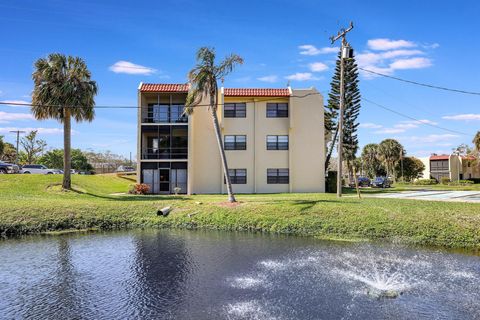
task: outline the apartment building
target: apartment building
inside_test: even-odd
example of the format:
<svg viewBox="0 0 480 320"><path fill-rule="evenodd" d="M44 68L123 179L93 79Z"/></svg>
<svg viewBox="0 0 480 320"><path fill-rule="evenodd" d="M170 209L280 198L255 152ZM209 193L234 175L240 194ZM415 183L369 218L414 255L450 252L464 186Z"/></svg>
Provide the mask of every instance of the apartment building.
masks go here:
<svg viewBox="0 0 480 320"><path fill-rule="evenodd" d="M476 163L475 158L471 156L461 156L454 154L445 154L441 155L433 154L429 157L421 158L421 159L425 166L425 169L423 173L423 178L431 178L439 181L444 177L454 181L466 179L476 179L480 178L480 169Z"/></svg>
<svg viewBox="0 0 480 320"><path fill-rule="evenodd" d="M323 98L314 88L306 89L288 89L221 88L219 95L218 117L234 193L318 192L325 192L325 151ZM218 147L208 106L208 99L203 100L190 116L182 115L189 87L185 84L151 84L141 83L138 89L138 157L137 178L139 183L149 184L151 193L173 193L176 187L182 193L194 194L211 193L227 193Z"/></svg>

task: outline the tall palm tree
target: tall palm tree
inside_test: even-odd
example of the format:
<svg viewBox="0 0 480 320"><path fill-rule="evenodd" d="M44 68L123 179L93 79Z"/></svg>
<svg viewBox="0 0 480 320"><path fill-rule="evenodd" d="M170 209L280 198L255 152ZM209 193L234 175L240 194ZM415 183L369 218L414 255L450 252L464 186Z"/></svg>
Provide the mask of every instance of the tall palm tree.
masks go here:
<svg viewBox="0 0 480 320"><path fill-rule="evenodd" d="M231 180L228 171L228 166L224 149L217 115L218 105L218 79L221 79L234 70L234 67L239 64L243 64L243 59L234 53L227 57L217 65L215 63L215 48L202 47L198 51L196 57L197 63L195 67L190 71L188 75L190 87L186 102L185 111L188 114L192 114L195 106L199 104L203 98L209 98L209 109L212 119L221 159L226 183L229 200L231 202L236 202L232 189Z"/></svg>
<svg viewBox="0 0 480 320"><path fill-rule="evenodd" d="M94 108L95 102L94 98L97 93L97 85L95 81L91 80L91 74L87 67L85 62L79 57L66 56L58 53L52 53L46 58L40 58L35 63L35 70L32 75L34 82L34 89L32 95L32 105L31 110L35 118L39 120L50 119L55 119L63 124L64 138L64 173L62 187L65 189L71 189L71 118L77 121L92 121L95 115Z"/></svg>
<svg viewBox="0 0 480 320"><path fill-rule="evenodd" d="M476 150L479 152L480 152L480 131L478 131L474 137L473 141L472 141L474 145Z"/></svg>
<svg viewBox="0 0 480 320"><path fill-rule="evenodd" d="M393 139L384 139L378 146L379 158L383 161L387 171L387 175L391 175L395 181L396 179L394 170L395 166L403 157L405 152L403 147L397 140Z"/></svg>

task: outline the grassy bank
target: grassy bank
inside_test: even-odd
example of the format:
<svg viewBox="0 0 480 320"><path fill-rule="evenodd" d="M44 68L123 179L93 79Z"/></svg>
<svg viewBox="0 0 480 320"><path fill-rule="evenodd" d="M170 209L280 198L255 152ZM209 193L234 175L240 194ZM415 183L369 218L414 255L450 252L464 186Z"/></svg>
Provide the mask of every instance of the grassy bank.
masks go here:
<svg viewBox="0 0 480 320"><path fill-rule="evenodd" d="M480 249L480 204L473 204L366 198L359 200L352 196L338 200L333 194L286 194L264 195L238 195L238 206L230 206L224 202L226 197L221 195L173 196L121 196L112 194L126 191L132 181L114 176L73 176L73 182L78 192L61 192L57 184L61 182L61 176L19 175L1 175L0 180L0 234L13 235L72 229L108 229L132 227L155 227L198 228L232 230L244 230L348 239L380 239L410 243ZM168 217L157 217L156 210L171 205L174 209Z"/></svg>

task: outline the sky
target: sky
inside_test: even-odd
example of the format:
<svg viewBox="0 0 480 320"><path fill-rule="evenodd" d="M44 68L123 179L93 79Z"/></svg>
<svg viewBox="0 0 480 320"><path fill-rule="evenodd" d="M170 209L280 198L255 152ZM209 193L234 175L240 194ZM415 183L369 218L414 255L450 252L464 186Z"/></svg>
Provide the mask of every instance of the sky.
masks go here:
<svg viewBox="0 0 480 320"><path fill-rule="evenodd" d="M215 47L219 58L233 52L243 57L246 62L225 79L225 87L286 87L288 82L294 88L316 87L325 97L328 92L338 48L330 43L329 37L353 20L354 28L347 37L355 51L357 62L363 68L406 79L458 89L480 92L480 65L476 56L480 51L478 38L480 2L476 1L305 1L198 1L176 0L149 1L97 0L69 1L1 0L0 8L0 102L29 102L33 85L31 77L35 60L54 52L83 57L100 89L95 103L100 106L137 106L137 89L140 82L157 83L185 83L187 73L194 66L196 49L203 46ZM360 148L368 143L377 143L386 138L398 139L410 155L427 156L433 153L450 153L454 147L462 143L470 143L480 126L480 96L455 93L417 86L361 72L360 85L362 100L359 133ZM114 152L127 157L136 150L136 108L126 109L97 109L94 122L73 124L72 147ZM16 140L11 130L39 130L39 135L52 148L62 147L62 125L52 120L34 121L28 107L4 106L0 107L0 133L8 143Z"/></svg>

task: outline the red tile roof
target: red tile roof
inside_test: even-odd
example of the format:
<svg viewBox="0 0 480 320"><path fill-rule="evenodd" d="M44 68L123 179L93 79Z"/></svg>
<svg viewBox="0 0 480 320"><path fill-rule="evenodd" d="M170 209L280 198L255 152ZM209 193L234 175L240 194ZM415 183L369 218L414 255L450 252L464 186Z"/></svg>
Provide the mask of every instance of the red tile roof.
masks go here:
<svg viewBox="0 0 480 320"><path fill-rule="evenodd" d="M146 83L142 83L140 90L142 92L188 92L189 86L188 84L160 84Z"/></svg>
<svg viewBox="0 0 480 320"><path fill-rule="evenodd" d="M256 97L260 96L267 97L290 97L290 92L288 88L277 89L267 88L224 88L224 96L243 97Z"/></svg>
<svg viewBox="0 0 480 320"><path fill-rule="evenodd" d="M430 160L449 160L449 157L451 156L447 155L432 155L431 157L430 155Z"/></svg>

